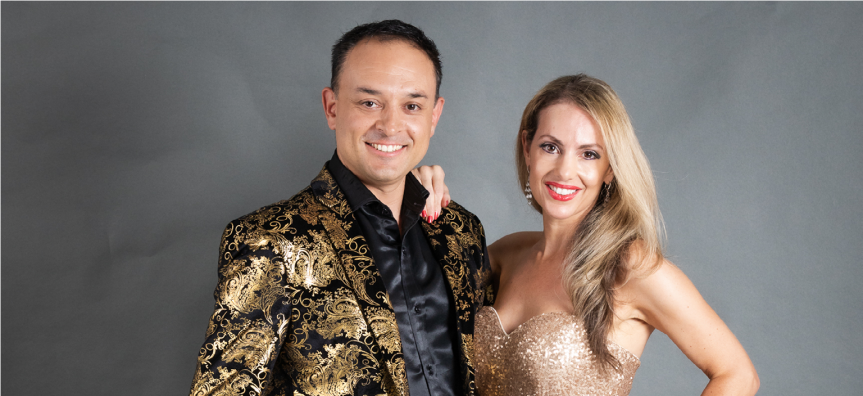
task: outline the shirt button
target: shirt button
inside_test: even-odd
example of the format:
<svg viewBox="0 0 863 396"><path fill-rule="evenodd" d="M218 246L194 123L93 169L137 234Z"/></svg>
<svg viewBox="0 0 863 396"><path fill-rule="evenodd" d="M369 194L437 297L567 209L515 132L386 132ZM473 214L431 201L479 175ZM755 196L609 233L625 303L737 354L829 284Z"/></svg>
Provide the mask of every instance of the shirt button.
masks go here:
<svg viewBox="0 0 863 396"><path fill-rule="evenodd" d="M414 312L416 313L420 313L421 311L418 305L415 305L414 308Z"/></svg>

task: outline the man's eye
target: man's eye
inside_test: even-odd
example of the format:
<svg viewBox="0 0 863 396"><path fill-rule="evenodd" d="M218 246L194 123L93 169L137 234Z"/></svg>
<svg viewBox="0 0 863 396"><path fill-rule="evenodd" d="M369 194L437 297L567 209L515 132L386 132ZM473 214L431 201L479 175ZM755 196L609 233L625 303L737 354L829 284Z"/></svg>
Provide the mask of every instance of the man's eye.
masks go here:
<svg viewBox="0 0 863 396"><path fill-rule="evenodd" d="M370 108L375 106L375 103L372 101L365 101L361 103L364 106Z"/></svg>
<svg viewBox="0 0 863 396"><path fill-rule="evenodd" d="M409 111L416 111L420 109L420 107L416 104L409 104L406 106Z"/></svg>

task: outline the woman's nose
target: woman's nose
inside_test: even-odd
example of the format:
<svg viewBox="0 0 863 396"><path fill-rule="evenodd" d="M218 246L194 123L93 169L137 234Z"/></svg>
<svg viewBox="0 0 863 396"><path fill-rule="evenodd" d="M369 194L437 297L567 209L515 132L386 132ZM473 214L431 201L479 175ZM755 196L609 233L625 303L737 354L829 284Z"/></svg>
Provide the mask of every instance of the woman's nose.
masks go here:
<svg viewBox="0 0 863 396"><path fill-rule="evenodd" d="M578 159L576 155L569 154L561 155L557 163L556 170L559 175L563 178L568 180L574 177L577 173L579 164Z"/></svg>

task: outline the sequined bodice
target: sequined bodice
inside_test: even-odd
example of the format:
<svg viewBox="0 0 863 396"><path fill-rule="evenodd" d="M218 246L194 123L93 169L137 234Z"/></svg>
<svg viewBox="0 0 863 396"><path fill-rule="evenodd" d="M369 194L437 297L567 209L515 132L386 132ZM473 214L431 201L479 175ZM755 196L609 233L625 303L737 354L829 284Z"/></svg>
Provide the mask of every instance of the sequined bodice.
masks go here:
<svg viewBox="0 0 863 396"><path fill-rule="evenodd" d="M639 359L627 350L613 343L608 344L609 349L621 364L621 371L610 370L606 375L600 374L595 360L587 345L586 332L577 317L563 312L546 313L532 318L507 334L503 330L498 316L494 308L486 306L479 311L476 318L475 340L476 382L480 396L547 395L628 395L634 374L640 364Z"/></svg>

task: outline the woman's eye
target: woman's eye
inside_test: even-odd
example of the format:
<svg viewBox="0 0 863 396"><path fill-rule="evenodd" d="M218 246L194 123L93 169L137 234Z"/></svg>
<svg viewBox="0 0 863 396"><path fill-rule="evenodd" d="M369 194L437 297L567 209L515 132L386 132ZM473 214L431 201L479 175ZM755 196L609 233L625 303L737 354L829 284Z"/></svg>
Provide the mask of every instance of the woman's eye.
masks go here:
<svg viewBox="0 0 863 396"><path fill-rule="evenodd" d="M598 153L594 151L588 150L583 153L583 156L587 159L588 159L592 160L601 158L599 154Z"/></svg>
<svg viewBox="0 0 863 396"><path fill-rule="evenodd" d="M549 153L554 154L558 153L558 147L552 144L546 143L540 146L544 151Z"/></svg>

